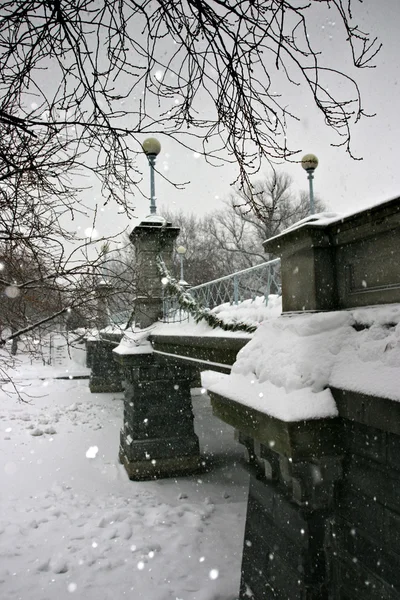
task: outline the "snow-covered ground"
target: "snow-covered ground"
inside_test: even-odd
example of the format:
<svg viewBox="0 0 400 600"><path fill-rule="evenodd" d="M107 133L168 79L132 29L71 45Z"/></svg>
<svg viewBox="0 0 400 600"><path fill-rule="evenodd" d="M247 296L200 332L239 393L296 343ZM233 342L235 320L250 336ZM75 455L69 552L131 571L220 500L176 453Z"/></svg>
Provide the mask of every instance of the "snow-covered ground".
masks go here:
<svg viewBox="0 0 400 600"><path fill-rule="evenodd" d="M126 598L153 600L234 600L238 595L247 491L247 474L237 463L243 451L234 440L232 429L212 417L208 397L198 391L193 400L196 417L196 429L204 452L214 455L214 462L210 472L184 478L142 482L130 482L117 458L123 407L122 394L90 394L87 380L57 380L52 377L59 373L52 367L37 366L35 377L33 367L21 366L14 372L19 390L31 395L30 403L21 403L14 397L1 392L0 447L2 481L0 507L0 600L110 600ZM66 376L75 374L70 363ZM75 365L75 369L81 373L82 367Z"/></svg>

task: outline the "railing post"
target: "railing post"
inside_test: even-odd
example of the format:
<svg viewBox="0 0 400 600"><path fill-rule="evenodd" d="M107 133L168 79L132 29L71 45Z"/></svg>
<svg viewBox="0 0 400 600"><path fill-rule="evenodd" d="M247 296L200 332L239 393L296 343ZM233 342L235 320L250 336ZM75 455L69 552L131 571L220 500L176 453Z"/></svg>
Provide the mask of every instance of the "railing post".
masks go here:
<svg viewBox="0 0 400 600"><path fill-rule="evenodd" d="M239 300L239 285L238 276L235 274L233 278L234 296L234 304L237 305Z"/></svg>
<svg viewBox="0 0 400 600"><path fill-rule="evenodd" d="M269 268L268 272L268 276L266 289L265 294L265 305L268 306L269 297L270 293L271 285L271 269Z"/></svg>

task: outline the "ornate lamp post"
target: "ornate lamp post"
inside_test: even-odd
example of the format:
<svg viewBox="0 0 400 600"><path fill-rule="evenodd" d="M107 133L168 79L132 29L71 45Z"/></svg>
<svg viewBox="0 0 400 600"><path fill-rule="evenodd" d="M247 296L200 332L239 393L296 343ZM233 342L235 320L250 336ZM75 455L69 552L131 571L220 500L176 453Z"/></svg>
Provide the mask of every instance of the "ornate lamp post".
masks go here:
<svg viewBox="0 0 400 600"><path fill-rule="evenodd" d="M161 152L161 144L157 139L153 138L147 138L142 144L142 148L148 159L149 164L150 168L150 214L155 216L156 212L155 180L154 169L157 155Z"/></svg>
<svg viewBox="0 0 400 600"><path fill-rule="evenodd" d="M313 185L314 172L318 165L318 158L313 154L308 154L302 157L301 164L306 171L308 175L309 187L310 214L315 214L314 198Z"/></svg>
<svg viewBox="0 0 400 600"><path fill-rule="evenodd" d="M184 280L184 273L183 260L184 256L186 253L186 248L182 246L179 246L176 250L179 256L180 262L180 282L181 284L186 283Z"/></svg>

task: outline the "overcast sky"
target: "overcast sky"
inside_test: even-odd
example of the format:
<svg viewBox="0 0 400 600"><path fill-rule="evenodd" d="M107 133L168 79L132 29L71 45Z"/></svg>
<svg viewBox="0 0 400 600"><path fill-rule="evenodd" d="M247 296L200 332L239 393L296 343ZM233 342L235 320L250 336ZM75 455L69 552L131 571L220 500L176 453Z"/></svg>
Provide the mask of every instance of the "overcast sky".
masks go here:
<svg viewBox="0 0 400 600"><path fill-rule="evenodd" d="M291 146L302 150L299 156L311 152L317 155L320 162L315 174L314 190L334 212L345 212L360 209L400 194L399 138L400 112L399 84L400 80L399 42L400 20L400 0L364 0L363 4L354 1L353 11L360 26L378 37L384 46L374 61L376 68L356 71L365 110L369 113L376 113L375 117L361 120L352 130L352 147L354 154L364 159L356 162L346 153L344 148L332 148L331 143L337 143L338 139L324 124L306 89L288 88L282 91L285 101L300 118L300 123L290 123L288 131L288 141ZM157 168L175 182L191 181L184 190L179 191L158 176L156 180L157 205L202 215L215 209L222 208L222 200L228 197L237 172L235 166L227 165L216 168L207 164L204 159L185 149L166 137L160 136L162 150L157 161ZM349 65L349 51L337 33L336 25L325 11L315 15L312 27L320 40L321 49L329 51L331 59L340 67ZM105 207L99 219L98 226L101 234L116 229L124 223L124 217L116 214L115 206ZM293 178L293 193L308 188L306 174L299 164L286 163L275 167L286 172ZM138 195L136 199L137 215L139 220L148 214L148 201ZM148 177L147 159L144 155L138 159L138 166L144 170L145 182ZM269 168L266 163L260 174L268 173Z"/></svg>

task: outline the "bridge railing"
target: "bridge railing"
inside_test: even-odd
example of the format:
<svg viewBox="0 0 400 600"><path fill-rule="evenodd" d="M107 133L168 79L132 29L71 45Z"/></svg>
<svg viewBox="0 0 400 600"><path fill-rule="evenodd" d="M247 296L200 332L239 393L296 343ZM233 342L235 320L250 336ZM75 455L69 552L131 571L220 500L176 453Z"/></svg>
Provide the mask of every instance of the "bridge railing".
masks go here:
<svg viewBox="0 0 400 600"><path fill-rule="evenodd" d="M253 300L257 297L263 296L267 306L269 294L281 294L281 282L280 259L276 259L260 264L188 289L188 293L197 301L200 306L211 309L224 303L237 304L245 300ZM164 322L178 322L188 319L187 315L178 305L176 298L164 295Z"/></svg>

